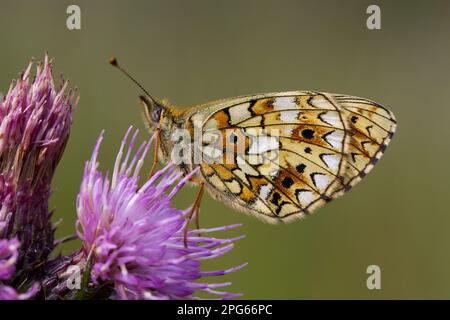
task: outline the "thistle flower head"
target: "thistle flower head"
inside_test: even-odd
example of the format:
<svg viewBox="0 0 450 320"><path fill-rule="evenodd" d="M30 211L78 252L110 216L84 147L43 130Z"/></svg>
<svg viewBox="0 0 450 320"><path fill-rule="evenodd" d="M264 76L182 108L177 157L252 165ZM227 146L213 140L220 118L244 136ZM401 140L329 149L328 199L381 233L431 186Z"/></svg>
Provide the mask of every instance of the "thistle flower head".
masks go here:
<svg viewBox="0 0 450 320"><path fill-rule="evenodd" d="M234 239L222 239L199 235L215 231L225 230L236 226L228 226L212 229L190 230L188 234L188 247L184 246L183 232L186 222L186 212L171 207L171 200L189 178L176 171L174 165L169 163L165 168L159 171L149 180L139 187L139 172L152 141L144 142L132 156L132 151L138 131L136 131L127 147L128 130L120 148L111 178L99 172L97 158L103 134L98 138L91 160L86 163L83 179L77 201L78 233L83 243L84 255L92 260L92 280L96 283L110 283L115 287L113 298L126 299L177 299L196 298L192 295L198 290L216 294L221 298L231 298L237 295L213 290L230 283L202 283L197 281L203 277L221 275L237 270L243 266L222 270L206 272L200 270L200 260L218 257L232 248Z"/></svg>
<svg viewBox="0 0 450 320"><path fill-rule="evenodd" d="M31 179L37 183L38 178L51 179L55 168L59 161L68 138L72 119L72 112L77 103L73 103L74 95L73 90L67 95L64 95L69 82L63 81L59 90L55 85L52 74L52 66L46 55L43 63L38 63L34 81L30 84L30 75L32 62L17 80L13 82L7 94L0 103L0 153L3 158L1 164L3 170L12 169L13 176L16 181L25 181Z"/></svg>
<svg viewBox="0 0 450 320"><path fill-rule="evenodd" d="M8 92L0 101L0 223L4 227L0 233L0 239L10 239L17 237L21 244L19 252L18 269L29 269L45 260L53 248L54 230L50 220L51 214L48 210L48 199L50 195L50 184L55 168L61 157L68 139L73 110L77 102L73 102L75 93L70 92L66 96L67 81L63 81L61 88L56 88L52 74L52 66L46 55L44 63L38 63L34 80L30 82L32 62L17 80L12 83Z"/></svg>

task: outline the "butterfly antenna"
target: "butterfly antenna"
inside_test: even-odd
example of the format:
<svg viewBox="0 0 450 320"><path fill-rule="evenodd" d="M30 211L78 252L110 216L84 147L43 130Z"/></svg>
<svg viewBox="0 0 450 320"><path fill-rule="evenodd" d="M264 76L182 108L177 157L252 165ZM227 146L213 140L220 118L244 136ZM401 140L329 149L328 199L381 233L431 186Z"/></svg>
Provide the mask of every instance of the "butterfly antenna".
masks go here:
<svg viewBox="0 0 450 320"><path fill-rule="evenodd" d="M110 58L109 61L110 64L118 69L141 89L152 101L156 103L154 99L153 98L143 86L134 78L124 69L119 65L117 60L114 56Z"/></svg>

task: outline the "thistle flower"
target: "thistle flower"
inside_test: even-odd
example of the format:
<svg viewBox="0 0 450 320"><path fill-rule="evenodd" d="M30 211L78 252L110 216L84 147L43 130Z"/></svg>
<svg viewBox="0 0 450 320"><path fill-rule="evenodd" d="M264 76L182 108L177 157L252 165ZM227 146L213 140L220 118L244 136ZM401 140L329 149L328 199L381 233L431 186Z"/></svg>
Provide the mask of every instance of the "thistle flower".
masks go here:
<svg viewBox="0 0 450 320"><path fill-rule="evenodd" d="M182 211L171 206L171 200L194 172L185 177L176 171L172 163L156 173L139 188L139 172L153 139L143 142L132 157L132 151L138 131L136 131L127 145L130 128L123 139L115 164L111 179L99 171L97 159L103 134L98 138L91 160L87 162L77 202L77 224L78 234L83 243L83 254L92 264L91 279L95 285L104 285L109 283L114 289L110 297L120 299L195 299L194 293L198 290L218 295L219 298L231 298L239 295L214 290L215 288L229 285L231 283L208 283L196 282L205 276L220 276L237 270L245 265L223 270L205 272L200 270L200 261L220 256L234 247L233 242L241 237L230 239L222 239L200 235L215 231L227 230L238 225L226 226L213 229L190 230L188 234L188 246L185 248L183 234L188 210Z"/></svg>
<svg viewBox="0 0 450 320"><path fill-rule="evenodd" d="M51 213L48 209L48 201L50 194L50 185L53 174L68 140L73 110L77 102L73 103L74 93L70 92L66 96L67 81L63 81L62 85L58 90L54 83L51 64L46 55L44 63L38 63L36 75L34 81L30 84L30 74L32 62L16 81L12 83L8 92L0 101L0 223L3 227L0 233L0 239L11 239L15 237L21 242L17 264L17 270L23 273L46 260L54 246L54 228L51 222Z"/></svg>
<svg viewBox="0 0 450 320"><path fill-rule="evenodd" d="M18 258L19 241L16 239L9 240L3 239L0 242L0 280L7 280L11 277L14 272L16 263Z"/></svg>
<svg viewBox="0 0 450 320"><path fill-rule="evenodd" d="M28 299L32 297L36 294L39 289L39 285L37 283L32 286L27 292L21 294L17 292L17 290L11 286L2 283L9 280L13 275L15 271L16 264L19 256L19 251L18 251L20 244L18 240L15 238L11 240L4 239L0 240L0 300L21 300Z"/></svg>

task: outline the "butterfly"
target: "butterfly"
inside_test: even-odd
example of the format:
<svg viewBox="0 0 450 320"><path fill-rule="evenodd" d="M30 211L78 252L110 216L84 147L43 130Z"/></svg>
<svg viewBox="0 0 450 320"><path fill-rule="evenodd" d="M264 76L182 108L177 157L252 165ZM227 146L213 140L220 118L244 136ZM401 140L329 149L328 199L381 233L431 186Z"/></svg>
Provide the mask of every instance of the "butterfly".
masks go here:
<svg viewBox="0 0 450 320"><path fill-rule="evenodd" d="M185 109L178 109L153 98L148 94L140 96L144 109L144 116L150 132L157 132L157 151L159 160L166 163L172 160L185 175L194 173L191 180L202 187L193 207L197 211L204 188L215 199L234 209L251 215L270 223L287 222L305 217L323 205L347 192L370 172L385 151L395 132L396 120L393 113L374 101L349 95L309 91L290 91L243 96L215 101Z"/></svg>

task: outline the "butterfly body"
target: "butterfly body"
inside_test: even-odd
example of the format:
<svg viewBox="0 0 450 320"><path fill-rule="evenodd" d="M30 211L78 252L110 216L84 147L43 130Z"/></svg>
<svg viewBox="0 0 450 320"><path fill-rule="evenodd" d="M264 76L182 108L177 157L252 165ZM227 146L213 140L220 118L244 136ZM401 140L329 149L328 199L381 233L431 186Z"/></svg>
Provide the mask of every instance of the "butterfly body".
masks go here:
<svg viewBox="0 0 450 320"><path fill-rule="evenodd" d="M384 152L395 131L396 121L392 112L370 100L352 96L309 91L293 91L245 96L215 101L190 108L182 111L147 97L140 97L144 104L145 116L151 132L158 129L159 145L158 155L161 162L166 163L172 160L185 174L198 170L192 179L195 183L203 184L212 197L239 211L245 212L269 222L287 222L307 215L319 207L345 193L369 172Z"/></svg>

